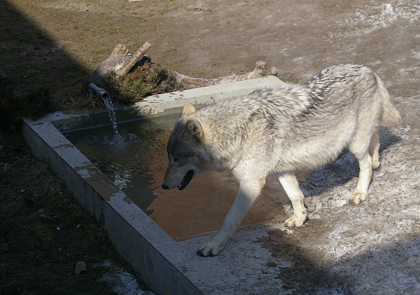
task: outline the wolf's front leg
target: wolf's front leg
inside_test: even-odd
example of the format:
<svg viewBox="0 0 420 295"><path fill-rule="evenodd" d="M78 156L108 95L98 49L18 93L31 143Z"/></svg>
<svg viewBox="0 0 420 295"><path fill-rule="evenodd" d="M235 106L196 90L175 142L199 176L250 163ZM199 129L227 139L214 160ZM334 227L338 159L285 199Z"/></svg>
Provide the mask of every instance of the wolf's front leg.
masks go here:
<svg viewBox="0 0 420 295"><path fill-rule="evenodd" d="M236 228L250 208L251 208L255 200L260 193L262 188L265 184L265 180L253 180L249 181L240 181L239 191L233 204L224 220L220 230L212 240L198 249L197 254L201 256L215 256L223 249L226 242L234 232Z"/></svg>
<svg viewBox="0 0 420 295"><path fill-rule="evenodd" d="M305 221L307 216L307 212L304 203L304 196L302 192L299 187L299 184L295 175L291 173L289 174L282 174L279 176L279 180L292 203L294 213L293 217L286 220L284 225L287 227L298 227L302 226Z"/></svg>

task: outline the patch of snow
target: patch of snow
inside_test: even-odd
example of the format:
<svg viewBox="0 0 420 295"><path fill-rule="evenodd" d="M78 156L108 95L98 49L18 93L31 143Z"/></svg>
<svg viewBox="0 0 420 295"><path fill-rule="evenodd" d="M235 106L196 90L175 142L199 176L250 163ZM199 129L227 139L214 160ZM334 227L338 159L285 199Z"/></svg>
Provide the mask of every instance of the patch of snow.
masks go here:
<svg viewBox="0 0 420 295"><path fill-rule="evenodd" d="M339 24L352 25L360 25L365 26L363 33L365 34L390 25L400 19L410 20L408 21L413 22L420 20L420 1L393 0L378 6L367 6L362 9L356 9L354 17L338 21Z"/></svg>

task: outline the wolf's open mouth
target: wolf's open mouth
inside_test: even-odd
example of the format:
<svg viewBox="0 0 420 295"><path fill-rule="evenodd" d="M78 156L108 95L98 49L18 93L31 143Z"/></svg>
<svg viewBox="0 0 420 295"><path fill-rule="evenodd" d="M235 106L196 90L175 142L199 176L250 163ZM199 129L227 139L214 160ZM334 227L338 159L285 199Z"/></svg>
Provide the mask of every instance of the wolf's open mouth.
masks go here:
<svg viewBox="0 0 420 295"><path fill-rule="evenodd" d="M185 175L183 179L179 185L178 184L178 188L180 191L186 188L191 180L192 180L194 173L194 171L193 170L189 170Z"/></svg>

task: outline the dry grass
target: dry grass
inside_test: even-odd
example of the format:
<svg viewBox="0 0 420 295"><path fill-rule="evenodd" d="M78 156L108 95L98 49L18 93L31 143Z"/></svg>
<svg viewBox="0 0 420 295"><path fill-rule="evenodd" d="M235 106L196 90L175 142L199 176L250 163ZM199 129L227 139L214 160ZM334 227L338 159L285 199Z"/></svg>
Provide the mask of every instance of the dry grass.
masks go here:
<svg viewBox="0 0 420 295"><path fill-rule="evenodd" d="M123 104L132 104L142 100L146 96L170 92L179 90L176 86L175 80L168 70L150 62L146 62L143 66L136 68L129 73L123 80L119 81L112 79L108 82L117 101Z"/></svg>
<svg viewBox="0 0 420 295"><path fill-rule="evenodd" d="M14 126L23 117L35 119L55 110L56 106L51 97L49 89L45 88L37 88L27 92L26 94L16 94L11 88L5 85L0 88L0 115L0 125L9 128Z"/></svg>

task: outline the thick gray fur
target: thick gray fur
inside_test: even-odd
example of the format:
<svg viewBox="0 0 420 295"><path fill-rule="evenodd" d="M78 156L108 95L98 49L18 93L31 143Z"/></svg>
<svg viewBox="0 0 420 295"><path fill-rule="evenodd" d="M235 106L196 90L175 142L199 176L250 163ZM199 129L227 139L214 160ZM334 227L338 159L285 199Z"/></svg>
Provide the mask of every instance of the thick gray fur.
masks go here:
<svg viewBox="0 0 420 295"><path fill-rule="evenodd" d="M190 178L210 170L222 171L229 168L240 182L240 190L220 230L213 240L199 249L198 254L205 256L217 255L223 248L227 240L260 193L267 176L273 173L277 175L293 205L294 215L284 222L286 226L301 226L305 222L307 213L303 201L303 196L295 176L300 170L313 168L333 160L347 147L356 157L360 165L359 181L356 189L350 198L350 202L357 204L366 199L373 168L379 167L379 138L378 129L380 124L391 126L399 123L400 115L392 104L388 93L379 77L369 68L357 65L337 65L325 69L304 84L257 90L247 96L224 101L195 110L191 104L186 103L182 116L176 125L168 143L169 164L162 186L167 189L179 186L183 189L188 185Z"/></svg>

